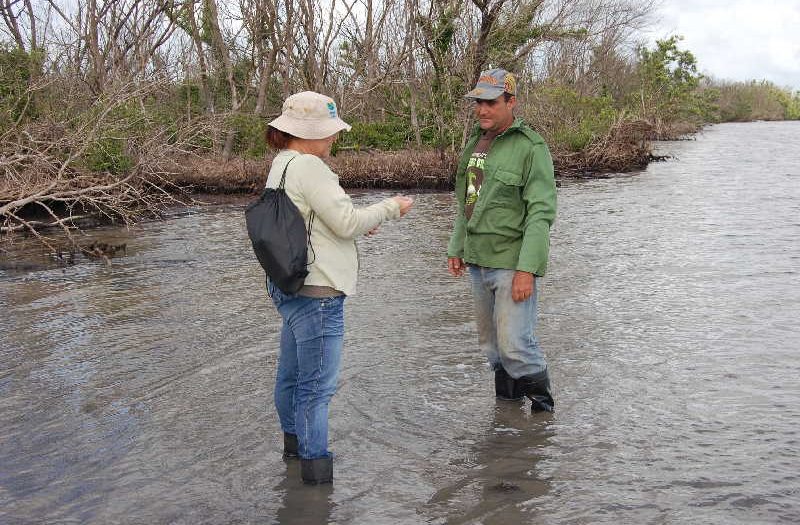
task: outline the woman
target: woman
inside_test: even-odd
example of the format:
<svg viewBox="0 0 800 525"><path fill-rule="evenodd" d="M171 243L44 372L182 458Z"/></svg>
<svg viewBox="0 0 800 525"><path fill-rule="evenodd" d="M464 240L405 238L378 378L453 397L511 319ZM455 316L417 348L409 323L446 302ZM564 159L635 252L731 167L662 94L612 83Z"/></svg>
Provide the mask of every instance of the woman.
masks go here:
<svg viewBox="0 0 800 525"><path fill-rule="evenodd" d="M355 241L358 236L374 233L383 221L404 216L413 204L413 199L401 196L389 198L367 207L356 209L338 182L338 178L321 159L327 158L338 133L352 128L338 117L336 105L332 98L308 90L288 97L283 105L282 114L268 124L267 141L273 147L280 150L273 160L266 187L277 187L285 170L285 190L310 226L309 273L297 294L286 294L270 282L268 286L274 303L283 320L275 392L275 403L284 435L284 456L300 457L302 481L312 484L331 482L333 458L328 449L328 405L336 389L343 338L343 305L345 298L355 292L358 263Z"/></svg>

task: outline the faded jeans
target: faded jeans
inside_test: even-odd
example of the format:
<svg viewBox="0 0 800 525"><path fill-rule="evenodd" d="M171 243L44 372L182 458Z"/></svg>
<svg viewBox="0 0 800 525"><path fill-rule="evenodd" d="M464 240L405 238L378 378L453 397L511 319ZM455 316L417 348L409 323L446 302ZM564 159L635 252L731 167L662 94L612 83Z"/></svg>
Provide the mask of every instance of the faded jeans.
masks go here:
<svg viewBox="0 0 800 525"><path fill-rule="evenodd" d="M328 450L328 405L336 389L344 334L343 305L345 297L313 298L292 294L285 294L270 282L269 289L274 303L283 320L274 398L282 429L286 433L298 435L299 456L304 459L316 459L332 456Z"/></svg>
<svg viewBox="0 0 800 525"><path fill-rule="evenodd" d="M495 370L502 366L511 377L516 379L522 376L533 374L546 370L547 365L535 334L537 319L537 304L538 286L534 285L534 291L528 299L515 303L512 298L512 281L516 270L487 268L469 265L476 314L480 348L485 354L491 366Z"/></svg>

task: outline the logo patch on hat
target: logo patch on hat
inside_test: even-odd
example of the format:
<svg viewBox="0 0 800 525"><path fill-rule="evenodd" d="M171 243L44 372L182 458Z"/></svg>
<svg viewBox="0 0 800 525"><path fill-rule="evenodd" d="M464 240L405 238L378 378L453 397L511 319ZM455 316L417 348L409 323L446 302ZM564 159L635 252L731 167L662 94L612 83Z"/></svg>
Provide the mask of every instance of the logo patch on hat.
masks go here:
<svg viewBox="0 0 800 525"><path fill-rule="evenodd" d="M336 103L330 102L327 103L327 107L329 114L330 118L337 118L337 110L335 104Z"/></svg>
<svg viewBox="0 0 800 525"><path fill-rule="evenodd" d="M464 96L465 98L489 100L495 99L505 93L512 95L516 95L516 77L504 69L500 68L490 69L491 70L482 71L474 88Z"/></svg>
<svg viewBox="0 0 800 525"><path fill-rule="evenodd" d="M504 92L514 95L516 91L516 82L514 76L509 73L505 75L504 84Z"/></svg>

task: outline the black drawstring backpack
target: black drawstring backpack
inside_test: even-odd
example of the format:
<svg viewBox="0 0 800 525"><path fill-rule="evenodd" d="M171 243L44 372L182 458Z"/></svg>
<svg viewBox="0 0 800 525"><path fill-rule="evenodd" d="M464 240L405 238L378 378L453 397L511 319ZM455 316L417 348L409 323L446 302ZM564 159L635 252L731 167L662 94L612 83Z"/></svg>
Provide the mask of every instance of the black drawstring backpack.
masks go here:
<svg viewBox="0 0 800 525"><path fill-rule="evenodd" d="M308 273L307 255L314 215L311 213L307 230L301 213L286 193L284 188L287 169L293 158L286 163L278 188L266 188L259 198L247 207L245 214L248 233L256 256L267 276L284 293L293 294L300 290Z"/></svg>

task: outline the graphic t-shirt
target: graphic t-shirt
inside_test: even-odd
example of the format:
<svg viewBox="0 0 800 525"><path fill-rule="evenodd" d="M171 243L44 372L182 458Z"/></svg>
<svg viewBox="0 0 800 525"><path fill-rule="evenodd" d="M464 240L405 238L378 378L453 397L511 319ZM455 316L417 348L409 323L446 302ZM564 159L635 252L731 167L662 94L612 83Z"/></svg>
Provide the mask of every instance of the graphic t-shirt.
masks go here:
<svg viewBox="0 0 800 525"><path fill-rule="evenodd" d="M471 218L474 207L478 199L484 176L484 162L493 141L497 135L497 133L484 132L481 136L469 160L466 172L467 184L465 204L465 215L468 221Z"/></svg>

